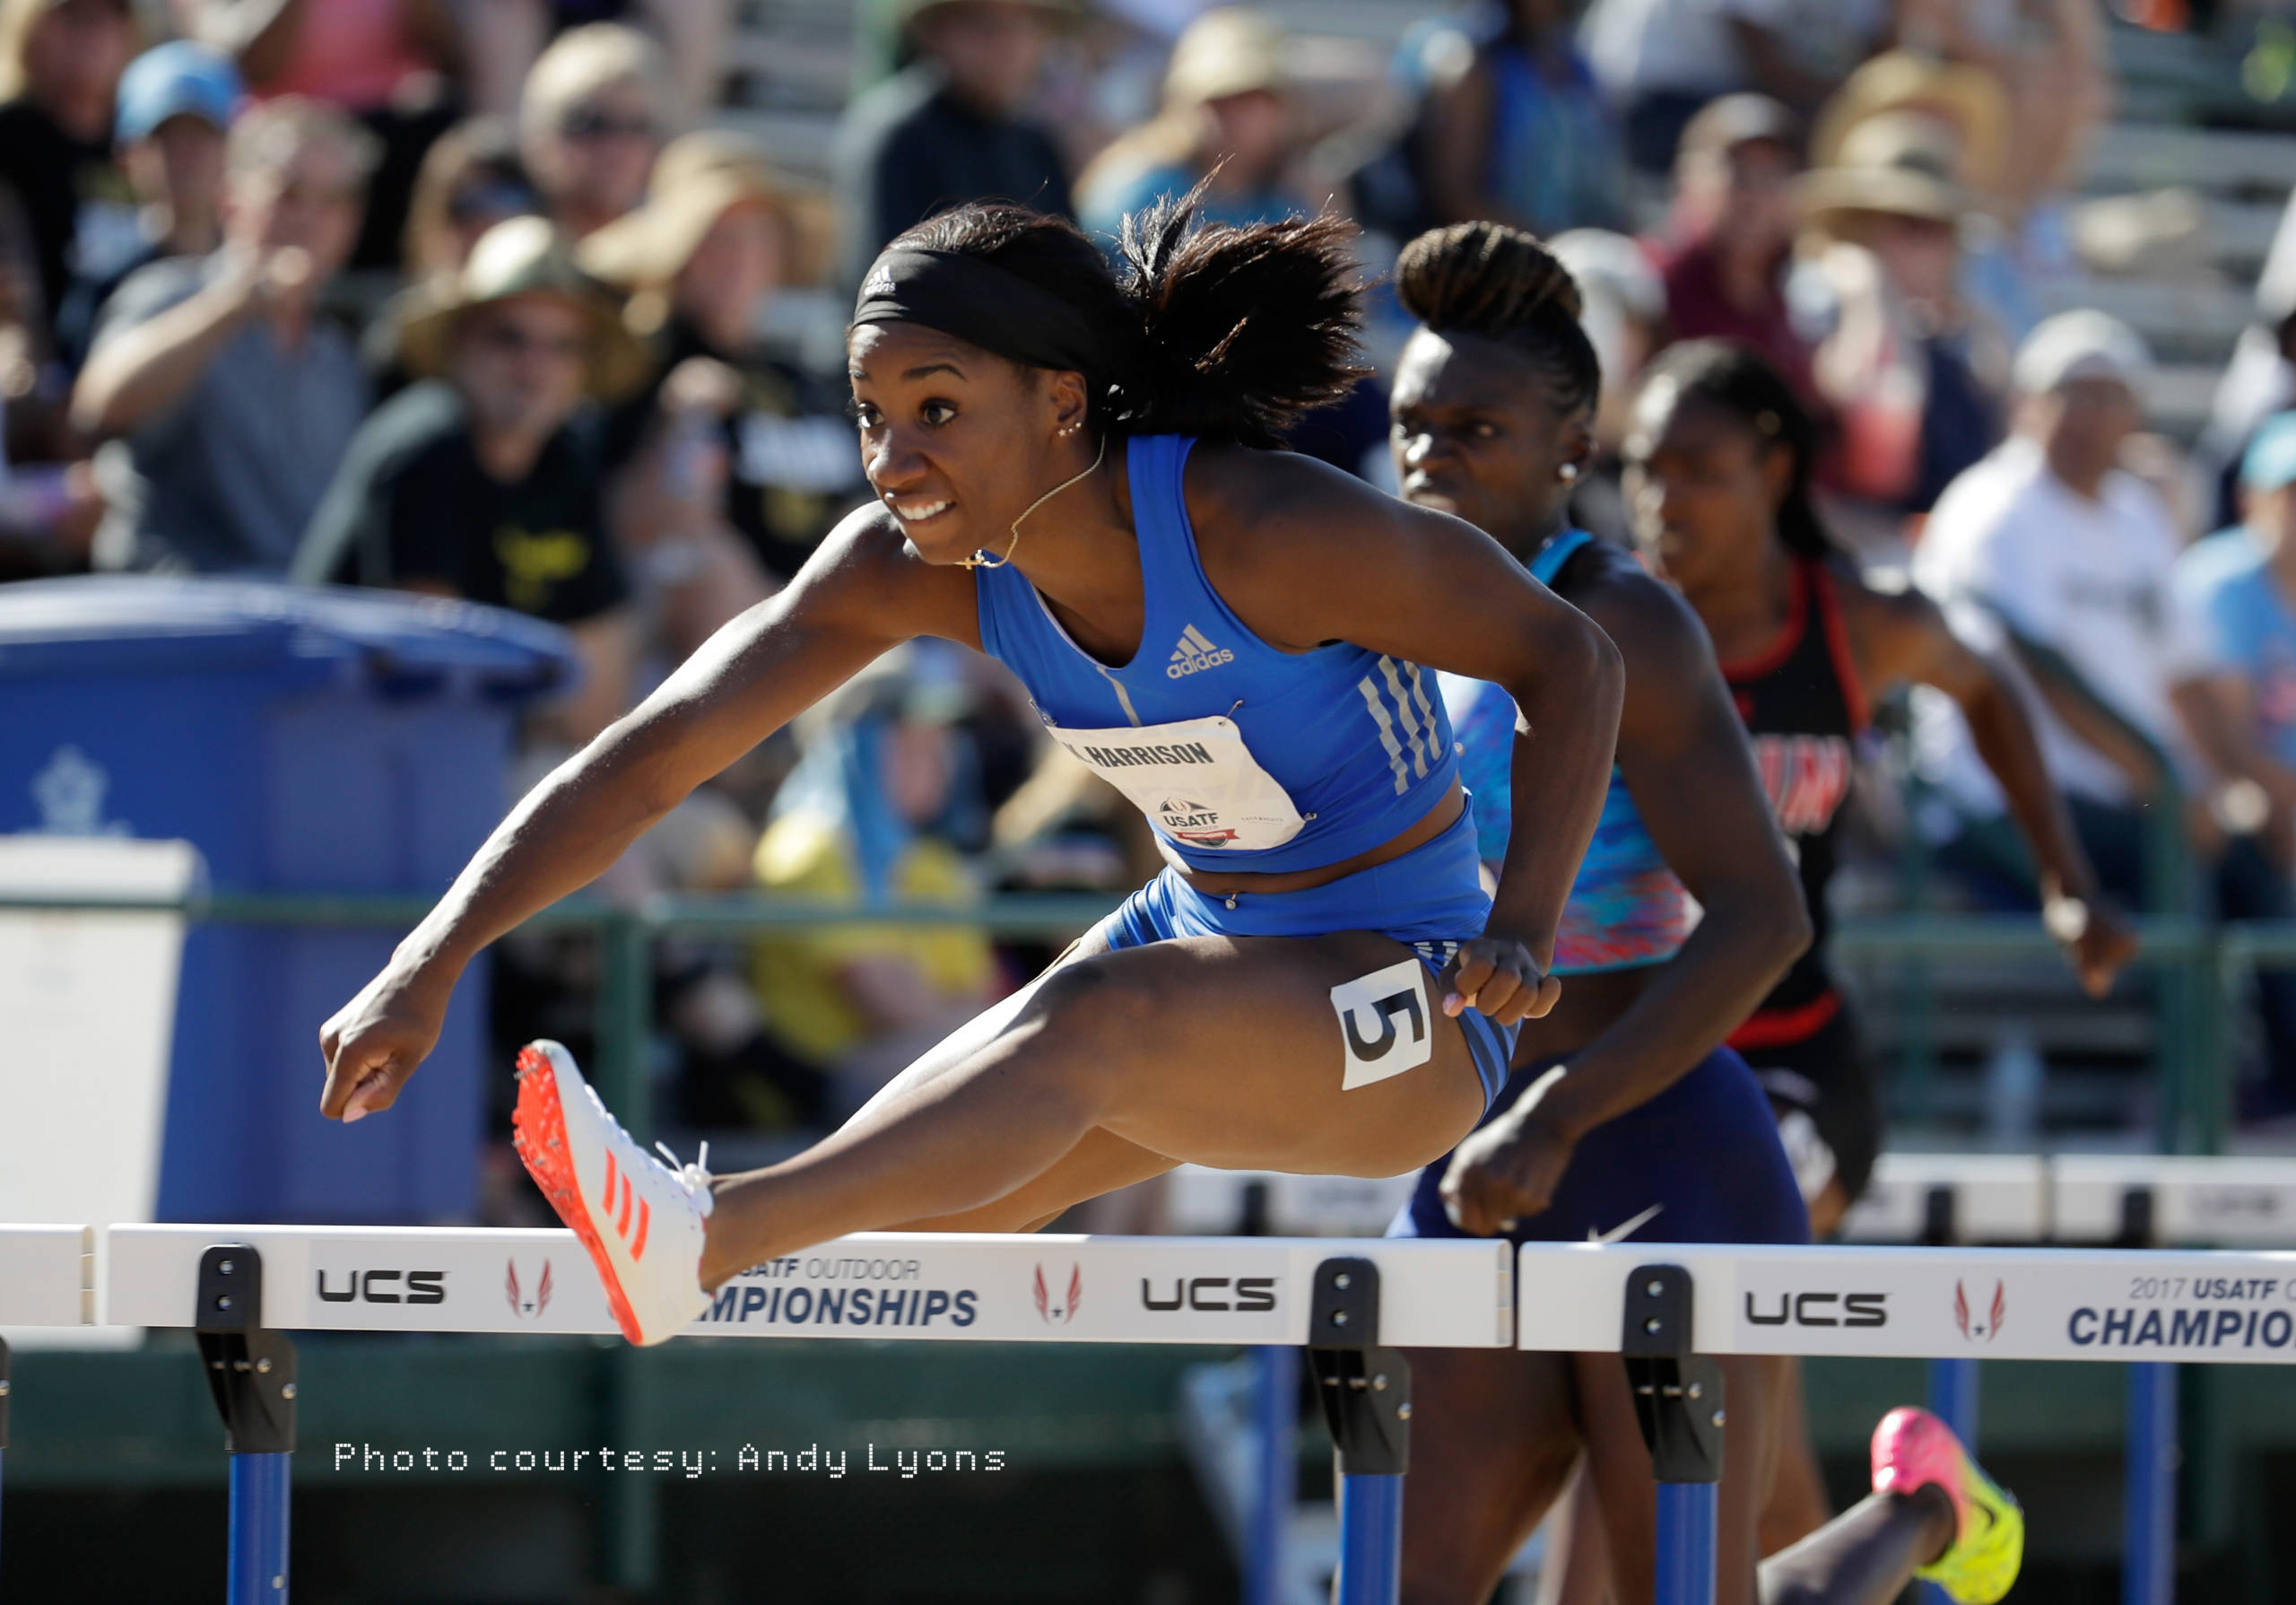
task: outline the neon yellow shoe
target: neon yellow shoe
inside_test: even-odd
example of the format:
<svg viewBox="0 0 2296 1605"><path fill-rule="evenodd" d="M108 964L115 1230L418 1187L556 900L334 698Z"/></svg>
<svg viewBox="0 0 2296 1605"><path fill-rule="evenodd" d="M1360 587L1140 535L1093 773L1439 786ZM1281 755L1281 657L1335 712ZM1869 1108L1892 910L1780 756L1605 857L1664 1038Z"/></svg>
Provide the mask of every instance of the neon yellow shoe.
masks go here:
<svg viewBox="0 0 2296 1605"><path fill-rule="evenodd" d="M1958 1519L1956 1540L1936 1562L1916 1571L1917 1577L1935 1583L1960 1605L1993 1605L2005 1595L2020 1573L2024 1537L2023 1514L2014 1497L1985 1475L1945 1422L1926 1409L1902 1407L1887 1414L1877 1427L1870 1445L1874 1491L1910 1493L1933 1482L1947 1493Z"/></svg>

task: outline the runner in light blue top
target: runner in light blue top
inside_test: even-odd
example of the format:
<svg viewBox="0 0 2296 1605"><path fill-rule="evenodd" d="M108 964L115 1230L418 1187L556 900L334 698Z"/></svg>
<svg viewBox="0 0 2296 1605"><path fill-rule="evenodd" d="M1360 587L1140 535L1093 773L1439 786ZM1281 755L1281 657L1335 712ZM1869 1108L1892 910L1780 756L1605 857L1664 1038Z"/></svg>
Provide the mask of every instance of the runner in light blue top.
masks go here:
<svg viewBox="0 0 2296 1605"><path fill-rule="evenodd" d="M735 1271L841 1234L903 1226L1012 1231L1182 1162L1358 1175L1397 1174L1446 1152L1488 1106L1514 1029L1556 1005L1552 943L1573 874L1600 813L1622 692L1618 654L1601 632L1470 527L1275 447L1290 422L1353 384L1357 296L1350 227L1332 217L1197 231L1184 205L1134 220L1123 283L1074 225L1017 207L978 205L936 216L889 246L865 278L848 344L863 459L876 500L848 518L787 589L726 628L647 702L528 796L385 972L327 1025L327 1114L384 1109L434 1039L456 973L479 946L594 877L678 799L892 645L924 633L973 644L1011 665L1057 740L1144 810L1171 865L1033 984L926 1053L835 1135L792 1160L733 1179L665 1168L615 1126L554 1044L523 1056L518 1122L522 1157L594 1258L626 1333L648 1343L679 1331ZM1531 722L1514 747L1513 800L1527 828L1485 897L1448 723L1432 693L1438 669L1500 684Z"/></svg>

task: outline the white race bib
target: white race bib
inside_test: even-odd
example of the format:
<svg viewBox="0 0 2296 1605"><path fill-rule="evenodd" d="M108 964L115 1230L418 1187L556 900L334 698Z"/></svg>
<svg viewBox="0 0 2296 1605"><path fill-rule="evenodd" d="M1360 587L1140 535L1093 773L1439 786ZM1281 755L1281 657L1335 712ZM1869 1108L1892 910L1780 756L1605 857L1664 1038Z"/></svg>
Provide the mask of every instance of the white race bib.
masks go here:
<svg viewBox="0 0 2296 1605"><path fill-rule="evenodd" d="M1048 730L1067 750L1124 794L1168 837L1190 848L1256 850L1283 845L1297 834L1305 822L1283 788L1251 755L1236 724L1222 715L1163 724L1102 729L1077 729L1048 725Z"/></svg>

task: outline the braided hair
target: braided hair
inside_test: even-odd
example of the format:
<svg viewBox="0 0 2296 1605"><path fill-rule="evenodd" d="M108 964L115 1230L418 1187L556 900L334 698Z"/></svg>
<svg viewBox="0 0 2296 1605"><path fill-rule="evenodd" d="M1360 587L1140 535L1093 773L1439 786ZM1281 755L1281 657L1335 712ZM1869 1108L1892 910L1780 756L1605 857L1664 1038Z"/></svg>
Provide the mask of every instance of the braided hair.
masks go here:
<svg viewBox="0 0 2296 1605"><path fill-rule="evenodd" d="M1597 356L1579 321L1583 310L1581 292L1568 269L1533 234L1488 221L1474 221L1430 231L1411 240L1402 250L1396 271L1396 290L1405 310L1435 334L1469 334L1509 346L1527 359L1546 379L1554 403L1567 416L1591 415L1600 393L1601 374Z"/></svg>
<svg viewBox="0 0 2296 1605"><path fill-rule="evenodd" d="M1678 344L1662 353L1645 373L1644 395L1663 384L1672 387L1676 405L1686 399L1718 409L1736 420L1765 446L1777 445L1789 453L1790 471L1787 490L1775 517L1778 536L1790 550L1803 556L1823 557L1837 549L1818 515L1810 491L1820 445L1819 427L1786 379L1767 359L1750 347L1724 340L1706 339Z"/></svg>

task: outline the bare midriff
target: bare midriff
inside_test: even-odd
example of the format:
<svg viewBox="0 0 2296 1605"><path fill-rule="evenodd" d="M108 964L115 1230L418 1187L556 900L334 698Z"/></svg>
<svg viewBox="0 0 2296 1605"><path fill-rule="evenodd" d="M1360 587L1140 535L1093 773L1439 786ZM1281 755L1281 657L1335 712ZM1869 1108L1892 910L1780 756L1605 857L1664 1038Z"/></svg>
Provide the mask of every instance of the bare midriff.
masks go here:
<svg viewBox="0 0 2296 1605"><path fill-rule="evenodd" d="M1465 805L1464 787L1455 775L1442 798L1417 822L1382 844L1331 865L1295 871L1268 872L1200 870L1175 863L1174 867L1192 888L1211 896L1244 893L1265 894L1313 889L1396 859L1439 836L1458 820Z"/></svg>

